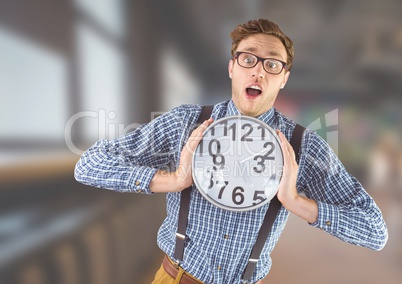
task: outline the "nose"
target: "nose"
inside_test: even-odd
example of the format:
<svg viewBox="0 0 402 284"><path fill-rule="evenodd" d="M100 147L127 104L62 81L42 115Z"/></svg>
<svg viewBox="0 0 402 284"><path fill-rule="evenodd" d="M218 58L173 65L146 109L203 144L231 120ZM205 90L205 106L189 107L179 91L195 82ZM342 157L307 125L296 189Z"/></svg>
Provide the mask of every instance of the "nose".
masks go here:
<svg viewBox="0 0 402 284"><path fill-rule="evenodd" d="M257 77L255 78L263 79L264 77L264 75L263 74L255 75L257 74L252 74L252 77Z"/></svg>
<svg viewBox="0 0 402 284"><path fill-rule="evenodd" d="M255 78L263 79L265 76L265 71L262 64L263 64L262 62L258 62L257 65L252 68L252 77L257 77Z"/></svg>

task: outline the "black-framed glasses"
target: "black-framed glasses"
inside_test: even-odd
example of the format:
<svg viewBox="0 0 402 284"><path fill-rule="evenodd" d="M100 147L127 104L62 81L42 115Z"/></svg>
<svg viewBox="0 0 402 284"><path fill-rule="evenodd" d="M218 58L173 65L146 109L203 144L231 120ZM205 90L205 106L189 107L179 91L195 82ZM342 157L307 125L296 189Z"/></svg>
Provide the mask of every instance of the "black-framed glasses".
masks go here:
<svg viewBox="0 0 402 284"><path fill-rule="evenodd" d="M281 61L281 60L270 58L261 58L251 53L239 51L235 53L234 59L237 59L238 64L242 67L247 68L251 68L255 67L261 60L264 70L268 73L276 75L281 73L284 68L286 68L286 62Z"/></svg>

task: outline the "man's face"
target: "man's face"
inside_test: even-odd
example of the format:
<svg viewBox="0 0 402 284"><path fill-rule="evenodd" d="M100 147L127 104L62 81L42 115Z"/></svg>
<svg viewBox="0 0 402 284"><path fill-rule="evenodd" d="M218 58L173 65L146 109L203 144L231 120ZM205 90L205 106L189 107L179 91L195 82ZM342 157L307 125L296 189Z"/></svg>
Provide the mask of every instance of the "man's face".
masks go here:
<svg viewBox="0 0 402 284"><path fill-rule="evenodd" d="M241 113L241 114L256 117L266 112L272 107L280 89L284 87L290 74L290 72L283 69L281 73L274 75L265 71L261 62L251 68L240 67L236 60L231 59L228 66L229 76L232 80L232 100ZM274 36L262 34L256 34L248 37L240 42L236 51L248 52L262 58L271 58L287 62L287 54L285 48L280 40ZM250 87L254 88L258 87L262 91L252 91Z"/></svg>

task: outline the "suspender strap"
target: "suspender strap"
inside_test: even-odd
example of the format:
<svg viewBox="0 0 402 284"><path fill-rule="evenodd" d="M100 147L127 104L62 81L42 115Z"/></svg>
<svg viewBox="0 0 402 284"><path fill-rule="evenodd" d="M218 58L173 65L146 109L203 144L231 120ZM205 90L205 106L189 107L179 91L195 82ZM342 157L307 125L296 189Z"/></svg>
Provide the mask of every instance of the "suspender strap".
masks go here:
<svg viewBox="0 0 402 284"><path fill-rule="evenodd" d="M191 186L182 191L181 194L180 207L179 211L178 228L176 234L176 243L174 255L175 259L179 262L183 259L184 248L186 237L186 231L190 201L191 191Z"/></svg>
<svg viewBox="0 0 402 284"><path fill-rule="evenodd" d="M253 273L256 267L258 261L266 240L267 240L269 233L278 213L281 206L282 205L278 199L276 195L271 201L268 209L265 215L263 223L260 228L257 239L255 243L251 253L249 259L243 274L242 279L251 279Z"/></svg>
<svg viewBox="0 0 402 284"><path fill-rule="evenodd" d="M299 163L299 159L300 159L299 153L301 145L303 134L305 130L306 129L302 126L298 124L296 124L295 128L292 134L292 136L290 142L291 146L292 146L295 153L297 163Z"/></svg>
<svg viewBox="0 0 402 284"><path fill-rule="evenodd" d="M179 263L183 259L184 249L186 237L186 230L189 212L190 200L192 185L181 192L181 196L179 214L178 223L178 227L176 235L176 243L174 257ZM195 126L196 127L203 123L206 120L210 118L212 112L213 106L203 106Z"/></svg>
<svg viewBox="0 0 402 284"><path fill-rule="evenodd" d="M208 120L211 116L213 108L213 105L208 105L210 106L203 106L199 116L197 120L195 128L196 127L197 127L201 124L206 120Z"/></svg>
<svg viewBox="0 0 402 284"><path fill-rule="evenodd" d="M260 228L257 239L250 255L249 260L244 271L242 278L244 280L250 280L255 269L261 253L270 231L279 211L281 207L281 204L276 195L270 203L261 227ZM291 138L290 143L293 148L295 152L296 157L296 161L299 162L299 152L302 138L305 128L297 124L292 134Z"/></svg>

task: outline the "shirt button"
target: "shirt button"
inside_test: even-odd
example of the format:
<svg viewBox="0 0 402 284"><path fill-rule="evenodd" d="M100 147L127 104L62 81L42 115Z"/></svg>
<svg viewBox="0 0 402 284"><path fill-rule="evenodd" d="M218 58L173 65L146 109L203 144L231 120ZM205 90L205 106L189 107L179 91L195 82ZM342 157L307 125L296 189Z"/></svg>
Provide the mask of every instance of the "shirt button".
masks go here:
<svg viewBox="0 0 402 284"><path fill-rule="evenodd" d="M225 235L224 238L227 239L229 238L229 235Z"/></svg>
<svg viewBox="0 0 402 284"><path fill-rule="evenodd" d="M221 270L221 266L219 264L217 267L217 270Z"/></svg>
<svg viewBox="0 0 402 284"><path fill-rule="evenodd" d="M331 221L327 220L326 223L327 226L330 226L331 225Z"/></svg>
<svg viewBox="0 0 402 284"><path fill-rule="evenodd" d="M136 191L139 193L140 193L144 192L141 190Z"/></svg>
<svg viewBox="0 0 402 284"><path fill-rule="evenodd" d="M139 186L141 182L137 180L135 183L136 186Z"/></svg>

